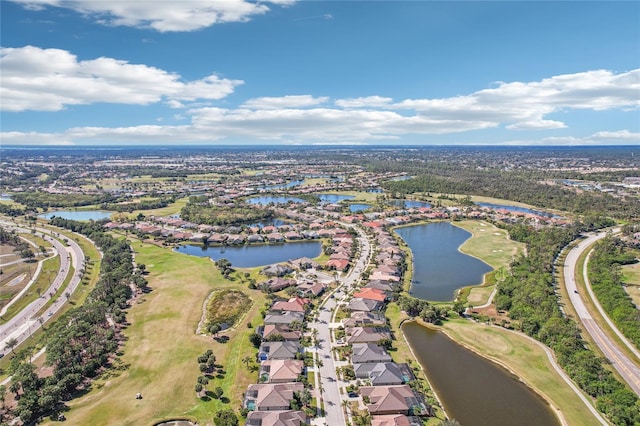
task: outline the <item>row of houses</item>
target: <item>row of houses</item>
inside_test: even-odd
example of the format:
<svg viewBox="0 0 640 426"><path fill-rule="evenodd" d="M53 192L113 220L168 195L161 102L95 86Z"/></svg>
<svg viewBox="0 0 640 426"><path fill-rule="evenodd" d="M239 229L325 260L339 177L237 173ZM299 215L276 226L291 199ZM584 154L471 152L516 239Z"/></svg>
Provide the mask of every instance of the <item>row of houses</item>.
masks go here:
<svg viewBox="0 0 640 426"><path fill-rule="evenodd" d="M305 389L305 381L306 369L303 358L303 350L301 342L305 316L311 308L310 298L293 297L286 300L276 299L272 304L264 319L264 325L258 327L256 332L260 335L262 341L258 350L257 359L260 364L258 377L259 383L249 385L244 395L243 408L247 410L246 426L299 426L307 423L307 415L296 401Z"/></svg>
<svg viewBox="0 0 640 426"><path fill-rule="evenodd" d="M349 361L356 381L361 380L366 384L357 388L366 409L371 415L371 424L378 426L417 426L422 424L419 416L430 414L430 408L422 396L409 385L415 378L412 370L408 364L394 362L382 343L386 341L388 345L394 337L387 325L387 320L383 313L386 304L393 293L400 290L401 280L404 269L404 255L393 238L381 227L371 227L377 249L373 261L375 265L370 272L369 279L364 285L355 291L347 304L343 308L351 314L342 320L345 331L345 344L351 346Z"/></svg>

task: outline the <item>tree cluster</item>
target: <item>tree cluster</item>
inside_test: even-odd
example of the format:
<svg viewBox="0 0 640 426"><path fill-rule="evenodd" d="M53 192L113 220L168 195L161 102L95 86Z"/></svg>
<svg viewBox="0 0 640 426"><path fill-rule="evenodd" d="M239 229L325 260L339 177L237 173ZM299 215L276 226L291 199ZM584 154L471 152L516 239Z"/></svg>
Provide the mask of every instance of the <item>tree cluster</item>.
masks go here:
<svg viewBox="0 0 640 426"><path fill-rule="evenodd" d="M431 305L428 301L403 294L399 297L398 302L399 307L411 317L419 317L424 321L429 323L438 324L448 316L448 310L439 306Z"/></svg>
<svg viewBox="0 0 640 426"><path fill-rule="evenodd" d="M273 211L266 209L260 209L247 206L212 206L208 204L208 199L204 197L191 196L187 204L181 210L180 214L182 219L199 224L218 225L222 226L246 223L258 222L269 219L273 216Z"/></svg>
<svg viewBox="0 0 640 426"><path fill-rule="evenodd" d="M640 349L640 312L624 289L621 269L621 265L636 263L637 259L624 245L620 238L608 237L598 243L592 252L589 263L589 279L597 298L604 309L620 331Z"/></svg>

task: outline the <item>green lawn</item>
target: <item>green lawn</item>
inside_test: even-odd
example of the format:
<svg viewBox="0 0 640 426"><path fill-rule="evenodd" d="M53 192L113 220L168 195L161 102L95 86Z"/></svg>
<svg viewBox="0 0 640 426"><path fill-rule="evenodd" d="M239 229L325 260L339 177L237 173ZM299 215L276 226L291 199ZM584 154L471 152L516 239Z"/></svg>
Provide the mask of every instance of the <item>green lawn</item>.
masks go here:
<svg viewBox="0 0 640 426"><path fill-rule="evenodd" d="M131 325L124 331L126 342L119 362L126 367L96 381L88 394L70 403L71 410L67 414L68 423L82 425L129 425L150 424L165 419L186 417L203 424L212 424L212 414L223 408L239 409L242 394L249 384L257 381L257 373L248 370L242 360L246 356L254 356L257 350L249 344L248 336L255 331L245 324L250 321L257 324L264 297L261 292L248 289L246 282L224 280L210 259L179 254L156 246L135 241L132 245L138 263L145 263L149 272L147 278L152 291L140 297L129 310L127 318ZM219 334L231 337L228 343L219 343L206 336L195 335L195 331L202 314L203 302L212 290L224 288L241 289L255 301L237 327ZM225 372L224 377L211 380L206 389L221 386L230 402L226 404L216 399L205 401L198 398L194 389L199 372L197 358L208 349L212 349ZM135 394L141 392L144 398L136 401Z"/></svg>
<svg viewBox="0 0 640 426"><path fill-rule="evenodd" d="M516 255L520 253L524 250L524 244L513 241L509 239L507 231L496 227L488 222L480 221L464 221L452 222L452 224L466 230L472 234L472 238L468 239L460 248L460 252L479 258L495 269L508 266Z"/></svg>
<svg viewBox="0 0 640 426"><path fill-rule="evenodd" d="M625 289L636 305L640 307L640 263L629 265L622 266L623 278L625 285Z"/></svg>

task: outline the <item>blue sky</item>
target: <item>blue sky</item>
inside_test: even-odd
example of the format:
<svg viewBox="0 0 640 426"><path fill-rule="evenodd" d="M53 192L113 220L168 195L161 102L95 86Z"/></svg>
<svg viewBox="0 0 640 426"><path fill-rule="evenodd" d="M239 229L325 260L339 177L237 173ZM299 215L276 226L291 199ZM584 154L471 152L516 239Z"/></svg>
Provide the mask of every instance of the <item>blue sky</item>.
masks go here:
<svg viewBox="0 0 640 426"><path fill-rule="evenodd" d="M75 144L80 145L157 144L462 144L517 145L640 144L640 2L422 1L315 1L275 0L261 3L242 0L200 1L1 0L0 96L2 144Z"/></svg>

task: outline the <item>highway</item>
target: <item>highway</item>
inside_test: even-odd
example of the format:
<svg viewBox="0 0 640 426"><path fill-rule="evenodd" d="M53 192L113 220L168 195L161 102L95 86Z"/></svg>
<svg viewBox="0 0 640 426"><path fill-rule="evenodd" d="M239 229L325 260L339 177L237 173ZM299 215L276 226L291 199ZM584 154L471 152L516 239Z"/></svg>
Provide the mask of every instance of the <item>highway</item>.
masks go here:
<svg viewBox="0 0 640 426"><path fill-rule="evenodd" d="M625 355L616 343L612 341L594 320L586 306L583 299L583 295L579 293L575 278L578 261L581 255L591 247L598 240L604 238L607 234L605 231L591 236L583 240L567 254L564 264L564 273L565 283L571 304L572 304L585 330L589 333L593 340L608 360L634 392L640 396L640 369L637 364L640 360L639 358L631 359ZM590 288L585 268L583 272L587 287Z"/></svg>
<svg viewBox="0 0 640 426"><path fill-rule="evenodd" d="M59 240L50 236L51 231L41 228L36 228L37 232L41 233L44 239L52 244L55 250L60 257L60 267L55 277L47 289L42 291L42 295L0 326L0 352L4 354L7 341L16 338L18 347L55 314L67 302L64 296L59 297L44 311L38 315L47 303L61 287L71 270L72 265L76 272L84 266L84 254L78 244L72 239L67 238L68 246L66 246ZM64 292L72 294L81 282L81 277L79 273L75 273ZM7 229L14 229L18 232L32 232L30 228L23 228L7 222L0 222L0 224Z"/></svg>

